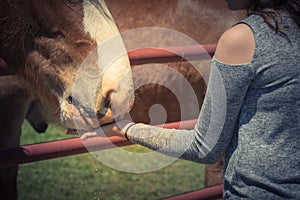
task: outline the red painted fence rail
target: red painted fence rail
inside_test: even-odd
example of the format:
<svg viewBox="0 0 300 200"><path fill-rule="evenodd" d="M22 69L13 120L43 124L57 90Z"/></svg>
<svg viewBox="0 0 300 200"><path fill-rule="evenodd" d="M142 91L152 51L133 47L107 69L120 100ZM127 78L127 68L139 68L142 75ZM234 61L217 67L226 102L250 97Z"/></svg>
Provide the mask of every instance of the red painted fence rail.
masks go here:
<svg viewBox="0 0 300 200"><path fill-rule="evenodd" d="M128 55L130 60L131 65L139 65L149 63L160 63L175 62L187 60L198 60L202 58L207 58L207 55L213 55L216 48L216 44L206 44L202 45L178 46L177 47L155 48L146 48L131 50L128 51ZM14 69L8 67L4 60L0 59L0 76L13 75L17 73Z"/></svg>
<svg viewBox="0 0 300 200"><path fill-rule="evenodd" d="M207 44L203 45L199 45L181 46L174 47L156 48L149 48L137 49L128 51L128 55L130 60L131 65L139 65L149 63L161 63L176 62L188 60L199 60L203 58L208 58L208 55L212 56L214 53L216 48L216 44Z"/></svg>
<svg viewBox="0 0 300 200"><path fill-rule="evenodd" d="M90 151L96 151L108 149L112 148L114 146L110 144L112 143L118 147L127 146L132 144L128 140L118 137L110 137L109 140L103 138L97 137L86 139L83 144L81 138L75 138L53 141L8 148L4 148L0 149L0 168L12 166L19 164L21 164L39 161L68 156L78 154L86 153ZM210 187L166 198L163 200L184 200L188 199L195 200L200 200L217 199L222 197L223 185L219 185ZM192 129L197 121L197 119L170 123L159 125L159 127L181 129Z"/></svg>
<svg viewBox="0 0 300 200"><path fill-rule="evenodd" d="M88 152L87 148L91 151L97 151L112 148L112 143L116 146L120 147L130 145L131 143L125 139L118 137L103 138L99 137L85 139L84 144L80 138L74 138L55 141L46 142L35 144L26 145L17 147L8 148L4 148L0 149L0 168L7 167L19 164L27 163L56 158L85 153ZM197 120L188 120L186 121L169 123L162 125L158 125L167 128L171 128L192 129Z"/></svg>
<svg viewBox="0 0 300 200"><path fill-rule="evenodd" d="M217 185L205 188L202 189L189 192L173 196L162 199L163 200L207 200L218 199L222 198L223 188L223 184L219 184L221 185Z"/></svg>

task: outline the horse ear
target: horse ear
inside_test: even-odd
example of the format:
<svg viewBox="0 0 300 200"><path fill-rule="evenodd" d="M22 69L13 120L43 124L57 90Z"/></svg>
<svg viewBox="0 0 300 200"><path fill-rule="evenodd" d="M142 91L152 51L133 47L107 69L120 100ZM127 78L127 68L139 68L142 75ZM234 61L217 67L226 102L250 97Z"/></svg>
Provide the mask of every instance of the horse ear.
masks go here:
<svg viewBox="0 0 300 200"><path fill-rule="evenodd" d="M0 67L3 68L7 68L8 67L4 60L1 58L0 59Z"/></svg>
<svg viewBox="0 0 300 200"><path fill-rule="evenodd" d="M11 75L15 75L16 73L16 71L12 68L7 65L5 61L1 58L0 59L0 76Z"/></svg>

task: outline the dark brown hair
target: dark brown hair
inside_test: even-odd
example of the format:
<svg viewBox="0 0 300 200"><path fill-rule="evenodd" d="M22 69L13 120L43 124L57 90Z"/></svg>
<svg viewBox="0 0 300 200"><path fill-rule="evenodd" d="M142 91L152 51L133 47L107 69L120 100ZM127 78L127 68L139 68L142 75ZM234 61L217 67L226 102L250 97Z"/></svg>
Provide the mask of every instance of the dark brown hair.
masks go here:
<svg viewBox="0 0 300 200"><path fill-rule="evenodd" d="M298 0L250 0L248 5L247 7L247 11L248 15L254 14L258 14L262 16L267 24L273 29L280 32L283 27L279 27L279 22L278 15L279 13L284 11L288 11L296 23L297 23L298 27L300 27L300 1ZM272 9L267 9L267 8L271 8Z"/></svg>

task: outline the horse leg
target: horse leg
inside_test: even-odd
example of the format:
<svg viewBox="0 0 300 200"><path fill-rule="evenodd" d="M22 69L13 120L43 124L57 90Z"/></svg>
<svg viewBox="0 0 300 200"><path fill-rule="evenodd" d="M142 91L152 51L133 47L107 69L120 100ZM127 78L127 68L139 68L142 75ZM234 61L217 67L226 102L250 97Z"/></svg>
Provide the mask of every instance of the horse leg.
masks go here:
<svg viewBox="0 0 300 200"><path fill-rule="evenodd" d="M18 166L12 166L10 167L4 168L0 168L0 199L7 199L12 200L17 199L17 178ZM19 140L21 131L20 129L20 125L17 125L14 127L5 126L7 125L1 120L0 133L1 140L0 141L0 148L10 147L19 145ZM4 113L1 111L1 115L5 115L8 113Z"/></svg>
<svg viewBox="0 0 300 200"><path fill-rule="evenodd" d="M22 124L26 115L31 100L26 90L22 88L15 77L0 77L0 116L0 148L4 148L18 146L20 141L21 129ZM0 199L14 200L17 199L17 176L18 166L11 166L13 167L0 168Z"/></svg>
<svg viewBox="0 0 300 200"><path fill-rule="evenodd" d="M0 169L0 191L1 189L0 195L0 199L16 200L18 199L17 184L17 178L18 166L11 166L13 167L4 168Z"/></svg>

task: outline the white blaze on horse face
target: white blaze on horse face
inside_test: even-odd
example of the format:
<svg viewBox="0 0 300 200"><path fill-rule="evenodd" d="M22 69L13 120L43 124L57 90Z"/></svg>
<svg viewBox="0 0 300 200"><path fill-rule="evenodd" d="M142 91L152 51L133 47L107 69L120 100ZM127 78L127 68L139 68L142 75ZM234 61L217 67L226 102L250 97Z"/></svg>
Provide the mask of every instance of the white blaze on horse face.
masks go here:
<svg viewBox="0 0 300 200"><path fill-rule="evenodd" d="M85 0L83 3L84 21L83 20L84 25L84 29L89 33L92 38L96 40L98 44L100 44L104 41L114 36L119 34L118 28L117 28L115 23L106 5L103 0L100 2L102 11L101 11L92 4L89 0Z"/></svg>
<svg viewBox="0 0 300 200"><path fill-rule="evenodd" d="M95 113L102 109L102 111L106 115L99 120L100 124L110 123L115 118L129 111L133 105L133 84L128 55L122 39L114 21L104 1L100 1L102 11L95 7L89 0L83 2L84 18L84 30L89 33L92 39L96 41L98 46L97 51L98 66L100 71L98 83L101 87L96 87L96 91L91 91L96 97L95 105L91 105L94 109ZM107 109L103 107L103 98L110 94L110 101L111 108Z"/></svg>

